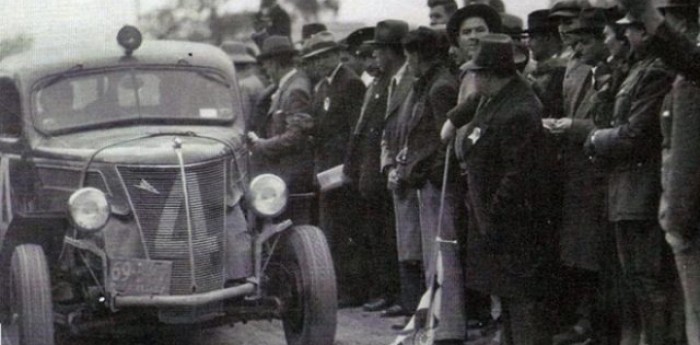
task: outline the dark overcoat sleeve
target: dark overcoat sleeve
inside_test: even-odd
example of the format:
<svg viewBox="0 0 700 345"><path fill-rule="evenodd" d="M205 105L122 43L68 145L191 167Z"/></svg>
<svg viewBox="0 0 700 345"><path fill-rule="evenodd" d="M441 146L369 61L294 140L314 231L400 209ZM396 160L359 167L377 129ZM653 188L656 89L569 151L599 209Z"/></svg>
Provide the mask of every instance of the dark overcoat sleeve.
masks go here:
<svg viewBox="0 0 700 345"><path fill-rule="evenodd" d="M253 147L254 152L262 154L268 157L277 157L300 149L307 144L308 134L313 129L313 118L309 115L311 104L311 98L309 92L302 88L297 88L289 91L287 102L287 109L284 113L285 129L282 133L265 139L260 139Z"/></svg>
<svg viewBox="0 0 700 345"><path fill-rule="evenodd" d="M639 81L639 88L633 97L627 122L615 127L596 131L594 147L596 156L603 158L625 158L629 160L644 159L649 155L649 151L645 149L651 147L656 149L653 138L660 138L660 129L659 116L664 97L670 90L674 76L670 71L662 68L650 67Z"/></svg>

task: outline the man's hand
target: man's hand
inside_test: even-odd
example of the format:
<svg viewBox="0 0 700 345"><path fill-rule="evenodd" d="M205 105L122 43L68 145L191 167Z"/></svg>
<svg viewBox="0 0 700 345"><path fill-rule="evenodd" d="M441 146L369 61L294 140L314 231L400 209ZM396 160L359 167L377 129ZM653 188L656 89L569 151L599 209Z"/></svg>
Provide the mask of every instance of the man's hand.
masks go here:
<svg viewBox="0 0 700 345"><path fill-rule="evenodd" d="M255 143L260 140L259 136L254 132L253 133L252 131L247 133L247 137L250 142L254 144Z"/></svg>
<svg viewBox="0 0 700 345"><path fill-rule="evenodd" d="M546 119L542 119L542 127L547 130L551 132L554 127L555 124L556 126L557 120L558 119L547 118Z"/></svg>
<svg viewBox="0 0 700 345"><path fill-rule="evenodd" d="M557 119L554 124L550 129L550 132L554 134L563 134L567 132L571 127L573 122L571 118L560 118L562 119Z"/></svg>
<svg viewBox="0 0 700 345"><path fill-rule="evenodd" d="M441 141L445 144L449 142L454 137L456 130L456 128L450 119L447 119L443 125L440 135L441 137Z"/></svg>
<svg viewBox="0 0 700 345"><path fill-rule="evenodd" d="M398 189L399 185L399 181L398 176L396 169L397 168L390 168L389 173L388 171L387 186L388 190L394 191L394 190Z"/></svg>

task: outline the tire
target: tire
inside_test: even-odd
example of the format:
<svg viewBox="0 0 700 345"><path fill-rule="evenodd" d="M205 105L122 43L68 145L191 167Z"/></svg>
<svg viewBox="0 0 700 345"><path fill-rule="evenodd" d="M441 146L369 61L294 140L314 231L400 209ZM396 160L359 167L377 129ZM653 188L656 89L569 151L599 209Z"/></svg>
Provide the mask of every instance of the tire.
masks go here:
<svg viewBox="0 0 700 345"><path fill-rule="evenodd" d="M335 274L329 248L324 235L318 228L311 226L296 226L289 230L283 236L284 246L282 250L280 265L285 273L283 280L272 283L284 287L286 293L282 294L283 307L282 318L287 345L332 345L335 337L337 321L337 295Z"/></svg>
<svg viewBox="0 0 700 345"><path fill-rule="evenodd" d="M10 306L13 322L12 326L16 326L18 333L19 345L54 345L54 330L52 304L50 282L48 268L43 250L39 245L25 244L16 247L11 259L10 276Z"/></svg>

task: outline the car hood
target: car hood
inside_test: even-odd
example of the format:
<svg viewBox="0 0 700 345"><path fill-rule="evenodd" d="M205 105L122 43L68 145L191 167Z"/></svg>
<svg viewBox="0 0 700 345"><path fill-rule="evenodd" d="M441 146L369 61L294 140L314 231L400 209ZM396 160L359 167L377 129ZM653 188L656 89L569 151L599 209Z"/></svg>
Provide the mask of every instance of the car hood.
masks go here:
<svg viewBox="0 0 700 345"><path fill-rule="evenodd" d="M125 164L168 165L178 164L175 146L181 147L185 164L207 161L230 153L230 148L238 152L243 149L243 145L240 132L231 128L216 127L150 126L141 126L136 130L132 127L83 132L75 134L44 138L33 143L33 151L38 158L47 158L84 161L94 156L93 162Z"/></svg>

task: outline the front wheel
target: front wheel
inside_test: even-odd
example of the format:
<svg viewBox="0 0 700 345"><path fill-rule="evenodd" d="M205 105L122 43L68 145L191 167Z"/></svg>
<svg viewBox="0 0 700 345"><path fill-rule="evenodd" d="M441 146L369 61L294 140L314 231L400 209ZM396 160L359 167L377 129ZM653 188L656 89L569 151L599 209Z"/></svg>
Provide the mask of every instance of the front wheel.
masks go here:
<svg viewBox="0 0 700 345"><path fill-rule="evenodd" d="M335 274L331 257L327 242L324 235L318 228L311 226L297 226L284 233L282 241L284 243L273 283L282 301L282 318L287 344L292 345L332 345L334 341L337 321L337 295Z"/></svg>
<svg viewBox="0 0 700 345"><path fill-rule="evenodd" d="M9 302L10 306L11 326L16 329L19 340L19 345L54 345L54 330L51 291L48 268L43 250L40 246L32 244L24 244L16 247L11 259L10 292L11 297Z"/></svg>

